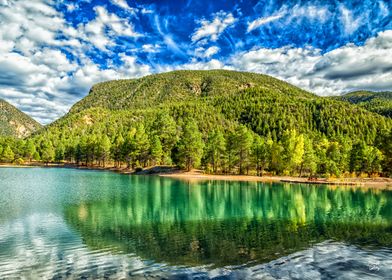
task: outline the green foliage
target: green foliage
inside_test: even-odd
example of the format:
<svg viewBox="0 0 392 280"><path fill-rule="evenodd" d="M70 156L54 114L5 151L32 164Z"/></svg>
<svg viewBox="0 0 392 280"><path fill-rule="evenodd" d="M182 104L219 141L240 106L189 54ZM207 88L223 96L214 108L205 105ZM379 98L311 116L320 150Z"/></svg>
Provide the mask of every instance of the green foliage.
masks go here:
<svg viewBox="0 0 392 280"><path fill-rule="evenodd" d="M357 92L352 92L345 95L339 97L335 97L335 99L349 102L360 106L368 110L390 118L392 118L392 92L381 92L359 91L355 91Z"/></svg>
<svg viewBox="0 0 392 280"><path fill-rule="evenodd" d="M184 126L182 136L179 142L178 147L178 162L180 166L187 169L188 171L195 167L199 167L202 158L204 145L201 132L200 132L196 122L193 120L188 120Z"/></svg>
<svg viewBox="0 0 392 280"><path fill-rule="evenodd" d="M10 147L11 146L6 145L2 152L2 158L1 156L2 161L7 162L12 162L14 159L14 153Z"/></svg>
<svg viewBox="0 0 392 280"><path fill-rule="evenodd" d="M47 141L42 142L41 147L42 154L41 155L41 159L46 163L52 162L55 158L55 150L51 141L49 140L45 140Z"/></svg>
<svg viewBox="0 0 392 280"><path fill-rule="evenodd" d="M163 150L162 146L161 141L158 135L154 135L150 145L151 163L154 165L158 165L162 163Z"/></svg>
<svg viewBox="0 0 392 280"><path fill-rule="evenodd" d="M224 169L225 158L226 150L226 140L223 134L220 130L214 130L209 133L207 140L207 145L205 151L205 163L212 166L212 171L216 174L220 168L220 170Z"/></svg>

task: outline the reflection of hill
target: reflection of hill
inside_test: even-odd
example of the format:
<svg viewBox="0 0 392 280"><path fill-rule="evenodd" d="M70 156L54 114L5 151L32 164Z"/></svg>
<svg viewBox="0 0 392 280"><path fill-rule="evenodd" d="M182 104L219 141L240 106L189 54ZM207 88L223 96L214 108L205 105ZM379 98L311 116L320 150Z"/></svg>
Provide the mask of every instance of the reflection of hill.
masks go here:
<svg viewBox="0 0 392 280"><path fill-rule="evenodd" d="M181 182L158 178L139 179L134 177L129 191L107 191L106 198L98 202L88 202L68 207L65 211L66 221L80 232L87 245L93 248L113 247L124 253L135 253L143 258L178 265L196 265L212 263L218 266L240 264L251 261L262 262L278 258L283 255L307 248L313 244L327 239L331 239L358 244L369 245L392 246L392 197L390 192L379 192L350 189L332 189L324 187L304 186L262 185L256 183L218 182L201 183L190 186Z"/></svg>

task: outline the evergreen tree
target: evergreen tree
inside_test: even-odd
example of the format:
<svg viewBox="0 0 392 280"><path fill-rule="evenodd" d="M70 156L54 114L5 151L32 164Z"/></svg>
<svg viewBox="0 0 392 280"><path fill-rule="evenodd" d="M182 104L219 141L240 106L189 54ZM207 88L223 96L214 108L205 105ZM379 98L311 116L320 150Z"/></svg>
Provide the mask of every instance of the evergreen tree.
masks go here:
<svg viewBox="0 0 392 280"><path fill-rule="evenodd" d="M14 153L10 147L11 146L6 145L4 149L3 148L2 157L2 161L7 162L12 162L14 159L14 155L15 157Z"/></svg>
<svg viewBox="0 0 392 280"><path fill-rule="evenodd" d="M120 164L124 157L123 156L123 151L124 139L121 133L122 132L118 132L115 138L114 143L112 146L112 155L113 159L115 162L115 167L120 167Z"/></svg>
<svg viewBox="0 0 392 280"><path fill-rule="evenodd" d="M306 137L304 140L304 151L303 160L301 164L300 170L300 174L298 175L302 176L303 172L307 173L311 176L313 176L317 170L318 160L314 150L312 140Z"/></svg>
<svg viewBox="0 0 392 280"><path fill-rule="evenodd" d="M177 129L177 125L173 117L166 111L161 111L163 112L159 112L153 124L152 131L154 134L159 136L161 142L163 155L162 154L162 159L164 164L171 164L171 153L173 148L179 139L179 134Z"/></svg>
<svg viewBox="0 0 392 280"><path fill-rule="evenodd" d="M163 154L163 151L161 143L159 136L155 135L154 134L152 141L151 140L150 153L153 166L154 165L160 165L161 163L162 158Z"/></svg>
<svg viewBox="0 0 392 280"><path fill-rule="evenodd" d="M204 144L203 141L202 136L196 123L194 120L188 120L184 126L182 135L179 142L178 147L179 165L184 168L186 168L189 172L193 168L199 167L203 153Z"/></svg>
<svg viewBox="0 0 392 280"><path fill-rule="evenodd" d="M233 147L236 154L236 157L238 161L237 163L239 168L239 174L244 174L245 168L246 170L249 166L249 162L251 157L251 150L253 142L253 136L249 129L248 130L246 126L240 124L236 130L233 135L232 140L234 145Z"/></svg>
<svg viewBox="0 0 392 280"><path fill-rule="evenodd" d="M31 162L35 153L36 153L36 148L34 143L32 139L28 139L26 143L25 150L25 157Z"/></svg>
<svg viewBox="0 0 392 280"><path fill-rule="evenodd" d="M65 154L65 147L63 143L61 142L56 146L55 151L55 161L60 162L64 160Z"/></svg>
<svg viewBox="0 0 392 280"><path fill-rule="evenodd" d="M361 141L354 144L351 151L350 160L350 171L353 172L365 172L366 168L364 162L365 155L366 145L365 143Z"/></svg>
<svg viewBox="0 0 392 280"><path fill-rule="evenodd" d="M135 139L134 141L136 150L135 149L136 158L137 162L142 165L145 166L147 161L150 145L148 134L147 134L144 126L141 122L136 128Z"/></svg>
<svg viewBox="0 0 392 280"><path fill-rule="evenodd" d="M223 167L224 159L225 159L226 147L226 141L223 134L220 130L214 130L209 134L205 151L205 157L206 163L212 165L212 169L215 174L219 169Z"/></svg>
<svg viewBox="0 0 392 280"><path fill-rule="evenodd" d="M269 155L270 151L268 149L268 145L266 144L266 140L261 137L257 135L254 138L254 140L252 150L253 161L255 164L256 172L258 176L262 176L264 170L267 166L269 159Z"/></svg>
<svg viewBox="0 0 392 280"><path fill-rule="evenodd" d="M47 140L42 143L41 153L42 152L41 156L41 160L42 160L47 164L53 161L55 157L55 150L51 141Z"/></svg>
<svg viewBox="0 0 392 280"><path fill-rule="evenodd" d="M102 166L105 167L107 162L110 158L111 154L111 142L108 136L106 134L101 138L100 142L100 146L101 156Z"/></svg>

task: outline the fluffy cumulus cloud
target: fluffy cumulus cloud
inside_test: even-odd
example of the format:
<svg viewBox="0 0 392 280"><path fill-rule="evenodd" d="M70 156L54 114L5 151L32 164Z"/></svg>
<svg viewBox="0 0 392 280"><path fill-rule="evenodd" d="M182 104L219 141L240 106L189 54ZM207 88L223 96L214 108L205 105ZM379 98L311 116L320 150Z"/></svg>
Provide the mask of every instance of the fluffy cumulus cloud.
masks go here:
<svg viewBox="0 0 392 280"><path fill-rule="evenodd" d="M113 38L120 36L135 38L140 35L134 31L132 24L113 14L108 13L104 7L96 7L94 19L85 24L80 24L74 27L66 22L63 14L54 8L54 3L49 1L2 1L0 5L0 96L24 111L42 123L48 123L66 113L70 107L74 103L87 93L92 84L101 81L125 77L136 77L151 73L148 65L139 65L136 58L123 54L119 55L120 66L112 68L103 68L94 62L84 53L90 49L96 48L107 51L107 47L113 45ZM71 59L73 54L77 59Z"/></svg>
<svg viewBox="0 0 392 280"><path fill-rule="evenodd" d="M314 92L320 95L335 95L343 92L360 89L365 89L379 91L392 89L392 60L387 58L392 56L392 30L381 32L375 37L368 39L363 46L357 46L353 44L349 44L326 53L322 53L320 49L316 49L311 47L305 48L294 48L289 46L273 49L259 48L249 51L240 53L232 57L232 65L237 69L265 73L272 75Z"/></svg>
<svg viewBox="0 0 392 280"><path fill-rule="evenodd" d="M212 41L216 41L223 32L229 27L233 25L236 21L232 13L228 13L221 11L213 15L213 19L209 21L205 19L200 20L200 26L195 31L192 36L192 41L198 41L204 38L208 39Z"/></svg>
<svg viewBox="0 0 392 280"><path fill-rule="evenodd" d="M260 2L246 1L190 1L183 5L173 1L165 2L114 0L106 1L94 0L72 1L36 0L32 1L0 0L0 97L10 102L42 123L46 124L65 114L74 103L86 95L94 83L112 79L140 77L148 74L179 69L235 69L270 74L321 95L339 94L356 89L392 90L392 28L391 2L386 0L368 1L354 5L352 1L301 1L297 0Z"/></svg>

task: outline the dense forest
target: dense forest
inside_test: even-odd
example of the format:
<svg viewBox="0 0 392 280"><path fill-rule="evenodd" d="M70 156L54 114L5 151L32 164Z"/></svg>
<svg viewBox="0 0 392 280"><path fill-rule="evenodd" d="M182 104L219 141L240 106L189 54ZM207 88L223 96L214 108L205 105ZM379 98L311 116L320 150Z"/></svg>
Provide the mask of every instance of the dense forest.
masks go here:
<svg viewBox="0 0 392 280"><path fill-rule="evenodd" d="M338 100L341 100L356 104L368 110L390 118L392 118L392 92L382 92L360 91L355 91L357 92L352 92L339 97L334 97Z"/></svg>
<svg viewBox="0 0 392 280"><path fill-rule="evenodd" d="M2 161L20 163L33 161L74 163L79 165L112 166L138 170L153 165L177 165L184 169L201 168L210 173L251 174L282 174L304 176L392 175L392 120L352 104L328 98L322 98L271 77L259 74L220 70L207 71L178 71L148 76L140 79L112 81L95 85L88 96L76 104L67 115L25 139L5 138L0 139L0 153Z"/></svg>
<svg viewBox="0 0 392 280"><path fill-rule="evenodd" d="M28 136L33 132L43 127L37 122L10 104L0 98L0 136L9 136L13 137L22 138Z"/></svg>

